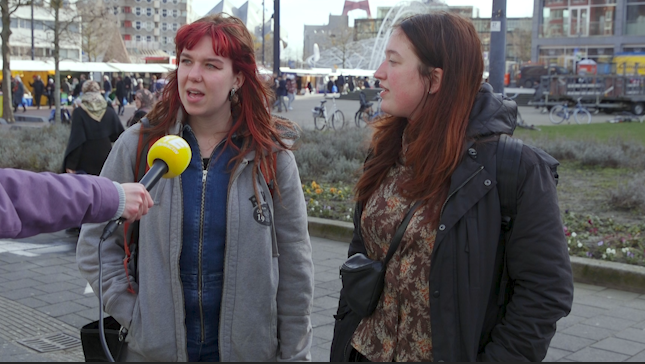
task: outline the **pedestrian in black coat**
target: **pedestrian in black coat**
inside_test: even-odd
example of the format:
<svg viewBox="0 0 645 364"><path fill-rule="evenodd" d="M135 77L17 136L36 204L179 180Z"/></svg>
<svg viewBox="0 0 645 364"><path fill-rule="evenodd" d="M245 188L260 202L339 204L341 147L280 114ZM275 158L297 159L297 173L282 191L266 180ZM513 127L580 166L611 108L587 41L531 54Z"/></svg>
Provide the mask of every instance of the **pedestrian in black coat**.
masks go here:
<svg viewBox="0 0 645 364"><path fill-rule="evenodd" d="M347 302L361 289L360 285L341 288L331 351L331 361L425 361L452 362L497 361L515 362L543 360L556 330L556 322L570 312L573 298L572 272L559 209L553 170L558 162L541 150L525 145L519 151L514 182L497 174L497 152L500 135L514 133L518 106L493 93L491 85L480 83L484 66L480 41L470 20L451 13L438 12L413 16L397 24L386 47L386 59L374 74L383 87L381 110L389 116L379 120L372 135L371 151L357 185L354 233L347 256L362 253L372 260L383 261L396 230L413 205L419 203L385 272L384 286L374 311L362 317ZM508 186L515 193L516 214L502 220L499 186Z"/></svg>
<svg viewBox="0 0 645 364"><path fill-rule="evenodd" d="M48 83L46 86L46 95L48 99L48 103L49 109L51 109L53 105L54 107L55 101L55 93L56 89L54 81L52 78L48 79Z"/></svg>
<svg viewBox="0 0 645 364"><path fill-rule="evenodd" d="M127 93L126 92L125 84L121 77L122 76L117 76L116 89L115 95L118 106L118 115L123 115L124 111L124 102L126 98Z"/></svg>
<svg viewBox="0 0 645 364"><path fill-rule="evenodd" d="M36 75L33 83L29 83L32 88L34 93L34 106L37 106L37 109L40 109L41 103L41 99L43 95L45 92L45 86L41 78L41 76L37 75Z"/></svg>

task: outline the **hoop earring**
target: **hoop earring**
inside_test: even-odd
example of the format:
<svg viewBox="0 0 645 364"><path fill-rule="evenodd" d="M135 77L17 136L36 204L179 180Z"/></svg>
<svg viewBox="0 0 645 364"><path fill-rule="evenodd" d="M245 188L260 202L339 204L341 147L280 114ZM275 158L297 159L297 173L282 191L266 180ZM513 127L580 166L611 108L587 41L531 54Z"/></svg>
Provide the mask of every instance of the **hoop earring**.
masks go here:
<svg viewBox="0 0 645 364"><path fill-rule="evenodd" d="M229 94L228 100L232 102L233 100L234 95L235 97L236 90L235 88L232 88Z"/></svg>

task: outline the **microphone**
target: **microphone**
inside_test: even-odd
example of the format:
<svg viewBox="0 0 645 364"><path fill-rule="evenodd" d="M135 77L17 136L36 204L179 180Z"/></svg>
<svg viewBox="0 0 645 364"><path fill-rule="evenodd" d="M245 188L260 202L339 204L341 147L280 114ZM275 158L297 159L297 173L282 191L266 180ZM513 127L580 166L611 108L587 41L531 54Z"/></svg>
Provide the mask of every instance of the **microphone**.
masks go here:
<svg viewBox="0 0 645 364"><path fill-rule="evenodd" d="M189 144L182 138L175 135L169 135L161 138L151 146L147 156L147 162L150 169L139 182L149 191L151 190L162 177L169 179L176 177L183 173L187 168L192 157L192 153ZM102 241L106 239L125 221L124 217L119 219L110 221L105 228L101 237Z"/></svg>

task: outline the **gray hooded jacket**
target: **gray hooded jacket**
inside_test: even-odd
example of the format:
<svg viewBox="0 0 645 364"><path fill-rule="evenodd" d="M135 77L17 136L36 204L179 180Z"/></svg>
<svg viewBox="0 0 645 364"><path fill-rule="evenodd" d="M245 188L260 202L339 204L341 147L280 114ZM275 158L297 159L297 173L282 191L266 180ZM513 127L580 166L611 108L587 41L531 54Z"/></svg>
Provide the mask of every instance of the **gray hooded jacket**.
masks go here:
<svg viewBox="0 0 645 364"><path fill-rule="evenodd" d="M253 181L254 152L249 153L231 176L228 192L227 231L223 288L219 332L219 348L221 361L309 361L312 331L310 320L313 298L313 265L307 225L307 212L296 162L291 151L278 152L276 181L280 191L274 202L263 176ZM184 302L179 263L182 245L182 221L183 217L181 183L180 178L162 179L151 191L155 205L141 221L137 276L126 277L124 266L124 231L120 229L102 245L104 310L128 329L126 357L120 359L131 361L187 361ZM118 182L133 182L140 123L129 129L118 139L103 168L101 175ZM85 224L82 229L77 248L77 260L81 273L98 293L98 241L105 224ZM254 184L266 197L272 224L256 220L257 206L250 200L254 195ZM136 294L128 292L130 281Z"/></svg>

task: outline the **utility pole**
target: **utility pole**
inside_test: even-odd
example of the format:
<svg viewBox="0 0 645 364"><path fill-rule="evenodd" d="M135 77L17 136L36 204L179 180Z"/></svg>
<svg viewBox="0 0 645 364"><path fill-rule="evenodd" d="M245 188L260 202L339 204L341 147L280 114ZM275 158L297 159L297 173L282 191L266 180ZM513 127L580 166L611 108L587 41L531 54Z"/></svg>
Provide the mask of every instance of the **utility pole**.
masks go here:
<svg viewBox="0 0 645 364"><path fill-rule="evenodd" d="M273 34L274 40L273 69L273 73L278 76L280 75L280 0L274 0L274 25Z"/></svg>
<svg viewBox="0 0 645 364"><path fill-rule="evenodd" d="M265 65L264 60L264 21L264 0L262 0L262 63L263 67Z"/></svg>
<svg viewBox="0 0 645 364"><path fill-rule="evenodd" d="M34 2L33 0L29 3L31 3L31 60L35 60L35 49L34 30Z"/></svg>
<svg viewBox="0 0 645 364"><path fill-rule="evenodd" d="M491 23L490 61L489 66L489 81L495 93L504 93L505 59L506 61L506 33L507 29L506 18L506 10L507 0L493 0Z"/></svg>

